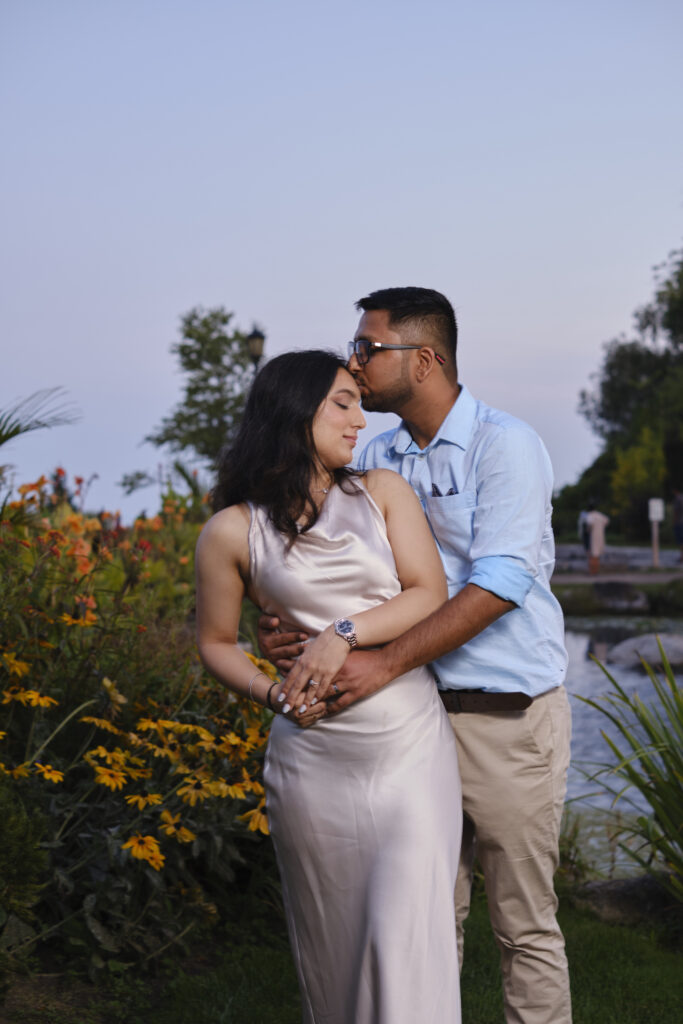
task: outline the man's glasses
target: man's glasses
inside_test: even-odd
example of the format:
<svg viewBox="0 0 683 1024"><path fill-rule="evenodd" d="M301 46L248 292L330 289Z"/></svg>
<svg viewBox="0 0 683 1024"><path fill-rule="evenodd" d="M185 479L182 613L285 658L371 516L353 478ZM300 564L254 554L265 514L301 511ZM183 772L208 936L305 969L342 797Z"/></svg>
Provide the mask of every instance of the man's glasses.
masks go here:
<svg viewBox="0 0 683 1024"><path fill-rule="evenodd" d="M414 350L426 347L421 345L403 345L370 341L366 339L359 339L348 342L348 358L350 359L355 356L358 364L362 366L367 364L374 351L386 349L391 350L403 350L412 349ZM444 364L445 360L436 351L434 354L436 359L440 364Z"/></svg>

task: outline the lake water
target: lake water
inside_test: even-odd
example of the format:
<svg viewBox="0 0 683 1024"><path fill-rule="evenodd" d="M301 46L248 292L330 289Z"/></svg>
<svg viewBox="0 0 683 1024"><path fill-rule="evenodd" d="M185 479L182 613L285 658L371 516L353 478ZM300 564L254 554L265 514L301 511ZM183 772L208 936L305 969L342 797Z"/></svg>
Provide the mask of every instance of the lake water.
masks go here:
<svg viewBox="0 0 683 1024"><path fill-rule="evenodd" d="M601 668L590 658L591 654L599 659L629 696L637 693L646 704L656 696L648 676L643 671L605 664L609 647L620 640L639 632L634 623L624 619L592 623L568 622L566 642L569 658L566 685L572 711L572 756L568 779L567 801L569 809L579 815L581 820L581 834L589 848L596 866L607 871L615 869L620 873L633 868L633 862L618 852L609 837L615 814L627 818L642 813L649 813L648 805L638 792L629 788L615 804L613 796L598 784L589 780L586 776L595 772L599 763L615 764L615 758L601 734L602 730L619 743L621 750L626 748L616 729L606 717L581 701L577 697L598 698L614 692L614 687ZM647 625L649 632L683 632L683 621L669 620ZM621 789L618 779L612 776L612 784Z"/></svg>

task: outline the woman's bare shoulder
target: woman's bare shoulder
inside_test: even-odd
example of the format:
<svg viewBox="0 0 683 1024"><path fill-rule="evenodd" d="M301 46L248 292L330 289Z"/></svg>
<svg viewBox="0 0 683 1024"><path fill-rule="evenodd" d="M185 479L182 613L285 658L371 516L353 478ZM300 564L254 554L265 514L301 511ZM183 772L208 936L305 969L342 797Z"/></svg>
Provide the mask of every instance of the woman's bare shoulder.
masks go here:
<svg viewBox="0 0 683 1024"><path fill-rule="evenodd" d="M403 495L407 493L414 494L412 488L399 473L386 469L370 469L364 475L363 480L368 490L374 498L381 496Z"/></svg>
<svg viewBox="0 0 683 1024"><path fill-rule="evenodd" d="M209 550L226 554L237 554L241 556L248 547L248 536L250 521L250 512L248 506L243 504L228 507L219 511L212 516L202 528L198 543L198 550Z"/></svg>

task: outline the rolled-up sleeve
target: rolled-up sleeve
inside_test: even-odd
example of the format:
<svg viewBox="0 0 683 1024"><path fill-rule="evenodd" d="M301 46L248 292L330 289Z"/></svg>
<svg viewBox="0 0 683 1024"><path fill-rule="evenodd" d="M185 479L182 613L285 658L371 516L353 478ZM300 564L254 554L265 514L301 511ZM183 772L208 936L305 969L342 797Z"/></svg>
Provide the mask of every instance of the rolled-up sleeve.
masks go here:
<svg viewBox="0 0 683 1024"><path fill-rule="evenodd" d="M475 562L469 582L493 593L503 600L509 601L521 607L527 595L533 584L534 576L530 573L516 560L508 557L500 556L483 556Z"/></svg>
<svg viewBox="0 0 683 1024"><path fill-rule="evenodd" d="M477 463L477 505L473 521L473 537L471 551L472 568L469 581L519 606L523 605L537 575L542 542L549 513L552 488L552 473L549 457L539 437L527 426L520 423L514 427L495 431Z"/></svg>

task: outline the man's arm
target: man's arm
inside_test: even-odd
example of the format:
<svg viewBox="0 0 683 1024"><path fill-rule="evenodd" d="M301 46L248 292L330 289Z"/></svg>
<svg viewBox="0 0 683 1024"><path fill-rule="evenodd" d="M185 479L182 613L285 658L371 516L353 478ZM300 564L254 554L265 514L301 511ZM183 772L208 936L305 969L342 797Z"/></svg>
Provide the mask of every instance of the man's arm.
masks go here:
<svg viewBox="0 0 683 1024"><path fill-rule="evenodd" d="M330 710L341 710L380 689L393 679L416 667L430 662L463 645L516 606L513 602L506 601L474 584L467 584L462 590L429 616L380 650L351 652L335 682L341 692L335 701L329 702Z"/></svg>
<svg viewBox="0 0 683 1024"><path fill-rule="evenodd" d="M342 692L331 708L340 710L380 688L397 676L419 665L428 663L465 644L510 610L522 606L537 570L552 479L549 461L539 438L527 427L521 426L502 431L483 453L478 466L477 503L473 521L472 568L470 579L459 592L434 613L378 652L364 652L349 658L335 683Z"/></svg>

